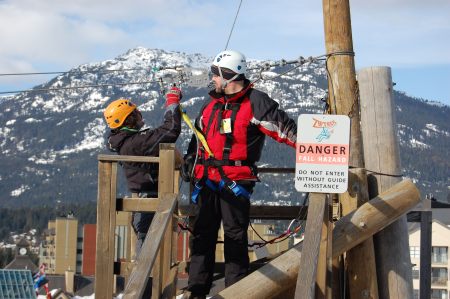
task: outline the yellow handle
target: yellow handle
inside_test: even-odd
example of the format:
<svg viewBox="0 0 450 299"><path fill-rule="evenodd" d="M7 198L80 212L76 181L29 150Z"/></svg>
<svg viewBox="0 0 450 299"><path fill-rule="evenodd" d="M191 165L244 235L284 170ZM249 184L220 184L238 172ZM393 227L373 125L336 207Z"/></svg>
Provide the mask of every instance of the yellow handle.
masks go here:
<svg viewBox="0 0 450 299"><path fill-rule="evenodd" d="M214 157L214 155L210 149L207 143L206 139L203 134L194 127L189 117L183 110L180 104L179 107L179 108L181 112L183 120L185 121L190 128L200 141L202 144L204 148L208 153L210 157Z"/></svg>

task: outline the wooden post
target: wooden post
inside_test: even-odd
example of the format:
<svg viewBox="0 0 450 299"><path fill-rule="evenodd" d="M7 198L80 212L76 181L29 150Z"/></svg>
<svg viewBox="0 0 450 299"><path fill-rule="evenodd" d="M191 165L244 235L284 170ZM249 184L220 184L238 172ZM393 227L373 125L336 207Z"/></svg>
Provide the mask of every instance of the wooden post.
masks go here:
<svg viewBox="0 0 450 299"><path fill-rule="evenodd" d="M174 174L175 168L175 144L160 144L160 158L159 169L158 190L158 194L161 200L163 199L160 197L167 193L173 193L175 180ZM170 216L168 228L165 232L163 242L160 249L159 256L159 262L160 272L156 282L154 277L154 282L158 283L158 285L153 284L153 291L157 286L158 293L152 292L152 298L158 298L162 292L167 286L168 279L170 275L170 268L172 260L172 228L173 226L172 221L173 217Z"/></svg>
<svg viewBox="0 0 450 299"><path fill-rule="evenodd" d="M419 290L420 294L419 298L431 298L431 259L432 251L431 253L432 241L432 213L431 209L426 211L421 211L420 214L421 219L420 230L420 285Z"/></svg>
<svg viewBox="0 0 450 299"><path fill-rule="evenodd" d="M326 64L329 76L329 101L332 113L347 115L351 118L351 131L349 164L355 168L364 169L364 163L360 125L358 95L353 52L350 11L349 0L323 0L325 39L326 48L328 56ZM375 258L372 239L368 238L366 242L355 248L348 255L346 260L347 266L351 270L350 298L378 298ZM369 199L366 184L365 171L355 171L351 169L349 177L349 191L340 196L343 215L348 214Z"/></svg>
<svg viewBox="0 0 450 299"><path fill-rule="evenodd" d="M355 211L337 221L333 233L333 240L332 257L338 257L346 251L359 244L397 219L401 215L405 213L417 204L421 198L418 190L411 182L407 180L396 185L360 207ZM245 298L251 299L288 298L286 297L277 297L281 294L285 293L289 290L295 288L299 270L302 247L307 244L303 242L296 245L288 251L231 286L225 289L212 298L223 299Z"/></svg>
<svg viewBox="0 0 450 299"><path fill-rule="evenodd" d="M117 163L99 161L98 170L98 186L97 209L97 221L96 252L95 293L98 298L113 298L113 273L114 251L115 216L116 208L116 185Z"/></svg>
<svg viewBox="0 0 450 299"><path fill-rule="evenodd" d="M326 200L325 207L323 212L322 229L319 252L317 267L316 283L315 294L315 299L326 299L327 297L331 298L332 292L330 288L332 280L331 273L331 258L332 236L332 231L333 225L331 221L331 215L330 211L331 205L331 196L326 196Z"/></svg>
<svg viewBox="0 0 450 299"><path fill-rule="evenodd" d="M395 108L393 101L391 72L389 67L373 67L360 70L358 74L361 102L361 124L364 141L365 164L369 174L369 194L372 198L387 189L401 180L401 173L399 149L396 132ZM403 215L399 220L379 233L374 237L376 256L380 298L413 298L412 277L412 270L409 252L409 245L406 215Z"/></svg>
<svg viewBox="0 0 450 299"><path fill-rule="evenodd" d="M315 293L318 261L322 236L322 225L324 220L324 216L328 203L326 194L312 193L310 197L307 220L305 230L305 237L301 260L300 261L300 268L298 274L295 295L295 299L305 299L309 298L311 299L315 298ZM326 253L325 255L325 261L326 259Z"/></svg>

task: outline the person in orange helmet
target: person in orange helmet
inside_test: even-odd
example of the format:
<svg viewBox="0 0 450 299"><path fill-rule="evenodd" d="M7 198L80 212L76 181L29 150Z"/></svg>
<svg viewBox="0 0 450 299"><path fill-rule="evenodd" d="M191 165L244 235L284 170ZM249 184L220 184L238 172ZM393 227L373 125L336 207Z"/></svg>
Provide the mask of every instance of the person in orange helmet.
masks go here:
<svg viewBox="0 0 450 299"><path fill-rule="evenodd" d="M107 148L111 151L123 155L146 156L159 156L159 143L175 143L181 131L181 113L179 107L179 102L182 96L180 89L174 86L169 91L166 95L165 111L163 122L159 127L152 129L146 129L142 130L144 123L141 112L137 108L137 106L128 99L121 98L110 103L104 111L104 117L109 128L111 129L107 137ZM139 197L146 198L157 197L158 166L154 164L134 162L123 162L122 165L127 182L128 188L130 192L139 194ZM137 236L136 251L138 256L154 215L154 212L133 212L132 225Z"/></svg>

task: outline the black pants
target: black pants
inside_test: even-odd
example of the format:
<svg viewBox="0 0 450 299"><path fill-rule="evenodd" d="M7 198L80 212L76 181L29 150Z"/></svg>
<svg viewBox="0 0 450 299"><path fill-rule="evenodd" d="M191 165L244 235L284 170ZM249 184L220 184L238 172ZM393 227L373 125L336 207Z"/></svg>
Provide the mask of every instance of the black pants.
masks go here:
<svg viewBox="0 0 450 299"><path fill-rule="evenodd" d="M139 254L150 226L155 214L154 212L132 212L132 225L137 237L135 246L136 258ZM137 194L141 198L152 198L158 197L157 192L150 191L152 192L144 192Z"/></svg>
<svg viewBox="0 0 450 299"><path fill-rule="evenodd" d="M241 279L247 274L249 265L248 248L248 240L247 231L249 223L249 218L250 200L242 196L237 197L229 190L224 189L221 191L215 192L204 186L198 198L198 210L193 225L193 235L190 240L190 247L191 251L189 273L188 290L194 294L205 295L209 293L212 283L215 260L215 252L218 233L221 221L223 222L224 236L225 276L225 287L229 286ZM250 193L253 189L254 183L252 181L246 188Z"/></svg>

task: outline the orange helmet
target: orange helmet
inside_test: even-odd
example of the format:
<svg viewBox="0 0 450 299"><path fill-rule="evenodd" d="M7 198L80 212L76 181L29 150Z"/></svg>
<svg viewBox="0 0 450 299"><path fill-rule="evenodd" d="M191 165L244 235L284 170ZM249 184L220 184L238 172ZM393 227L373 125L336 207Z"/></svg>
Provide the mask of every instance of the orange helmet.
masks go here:
<svg viewBox="0 0 450 299"><path fill-rule="evenodd" d="M136 109L136 105L127 99L121 98L114 101L108 105L104 112L104 116L107 123L110 128L113 129L119 128L124 122L127 117Z"/></svg>

